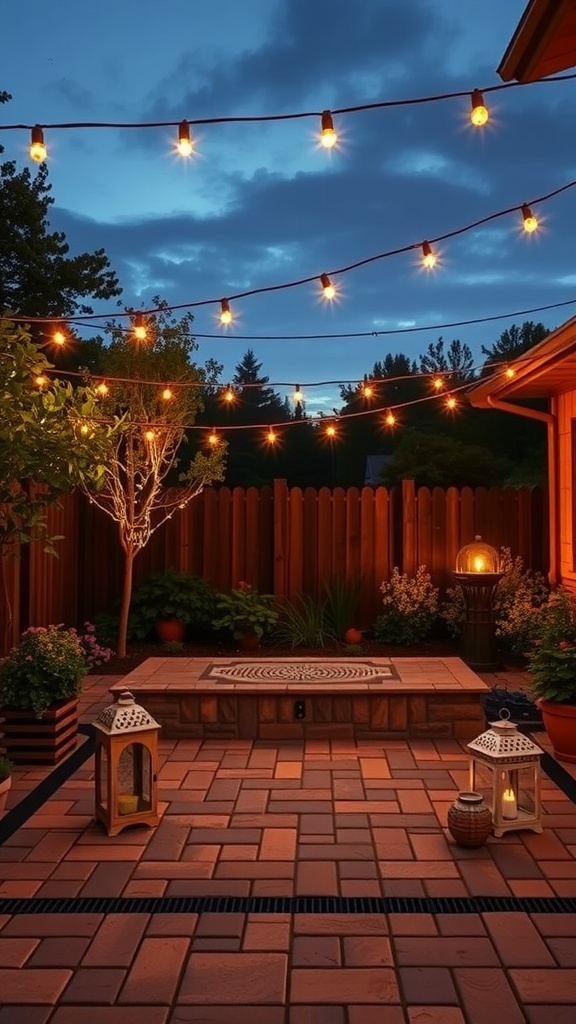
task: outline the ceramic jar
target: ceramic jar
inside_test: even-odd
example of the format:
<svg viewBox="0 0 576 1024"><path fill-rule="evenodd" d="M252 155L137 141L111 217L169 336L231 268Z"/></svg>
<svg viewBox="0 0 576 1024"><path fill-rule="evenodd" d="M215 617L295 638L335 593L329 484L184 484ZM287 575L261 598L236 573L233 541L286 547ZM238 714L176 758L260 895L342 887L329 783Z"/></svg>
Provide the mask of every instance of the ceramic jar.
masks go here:
<svg viewBox="0 0 576 1024"><path fill-rule="evenodd" d="M461 792L448 811L447 821L449 831L457 845L468 848L474 848L482 846L489 837L492 827L492 814L481 794L474 792Z"/></svg>

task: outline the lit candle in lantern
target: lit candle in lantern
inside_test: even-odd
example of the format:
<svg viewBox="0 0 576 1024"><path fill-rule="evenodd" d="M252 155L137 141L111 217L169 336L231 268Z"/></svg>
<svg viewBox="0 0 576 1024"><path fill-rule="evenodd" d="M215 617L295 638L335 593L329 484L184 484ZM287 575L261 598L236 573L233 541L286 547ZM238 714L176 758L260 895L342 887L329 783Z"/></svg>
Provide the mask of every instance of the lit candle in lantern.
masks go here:
<svg viewBox="0 0 576 1024"><path fill-rule="evenodd" d="M512 788L507 788L503 791L502 798L502 817L506 820L512 820L518 818L517 804L515 792Z"/></svg>
<svg viewBox="0 0 576 1024"><path fill-rule="evenodd" d="M483 572L485 569L485 559L481 556L475 556L473 561L474 567L474 572Z"/></svg>
<svg viewBox="0 0 576 1024"><path fill-rule="evenodd" d="M122 815L127 814L136 813L138 809L138 796L129 794L120 794L118 797L118 813Z"/></svg>

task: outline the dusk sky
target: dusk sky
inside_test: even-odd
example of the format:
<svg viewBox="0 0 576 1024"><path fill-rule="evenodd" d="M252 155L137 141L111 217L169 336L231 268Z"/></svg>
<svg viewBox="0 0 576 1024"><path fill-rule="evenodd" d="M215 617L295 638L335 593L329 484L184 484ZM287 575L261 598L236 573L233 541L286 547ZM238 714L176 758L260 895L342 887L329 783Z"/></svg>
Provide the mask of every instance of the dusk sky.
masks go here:
<svg viewBox="0 0 576 1024"><path fill-rule="evenodd" d="M274 122L191 126L197 155L188 161L174 155L176 128L45 130L53 197L51 226L65 231L73 253L104 247L123 285L123 304L145 309L157 293L170 304L193 303L330 272L374 255L443 235L498 211L533 200L576 178L576 81L521 86L485 95L491 121L481 130L470 126L470 97L333 116L339 144L330 152L318 146L320 117ZM2 125L89 121L146 122L318 111L502 85L495 72L525 5L523 0L486 0L479 5L419 0L208 0L126 0L85 5L69 0L23 0L2 5L1 85L14 99L0 110ZM383 259L332 279L339 296L331 305L320 299L320 282L232 301L235 322L226 333L218 323L219 303L195 310L194 331L218 337L199 340L199 362L212 356L225 364L224 381L250 346L273 383L358 379L390 351L417 357L440 336L469 343L480 364L482 344L491 345L506 327L530 318L553 328L576 313L575 188L545 203L533 205L542 229L530 237L523 232L518 211L437 245L442 264L429 273L419 267L419 250ZM440 329L434 325L507 313L570 300L574 305L480 325ZM28 166L29 130L0 131L6 157ZM337 387L307 392L307 411L333 407ZM261 340L270 335L362 334L368 338ZM371 336L408 327L427 327L419 333ZM114 300L97 311L116 312Z"/></svg>

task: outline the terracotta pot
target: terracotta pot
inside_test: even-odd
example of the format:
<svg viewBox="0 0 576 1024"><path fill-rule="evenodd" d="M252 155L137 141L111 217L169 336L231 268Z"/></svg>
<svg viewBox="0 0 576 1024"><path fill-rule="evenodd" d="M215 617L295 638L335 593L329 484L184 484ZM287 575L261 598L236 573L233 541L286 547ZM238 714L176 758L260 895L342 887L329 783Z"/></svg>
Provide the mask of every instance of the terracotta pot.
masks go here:
<svg viewBox="0 0 576 1024"><path fill-rule="evenodd" d="M0 782L0 817L1 819L4 813L9 790L11 786L12 781L10 776Z"/></svg>
<svg viewBox="0 0 576 1024"><path fill-rule="evenodd" d="M546 731L552 744L555 757L560 761L568 763L576 763L576 705L558 703L540 699L537 703L542 713L543 723Z"/></svg>
<svg viewBox="0 0 576 1024"><path fill-rule="evenodd" d="M186 626L180 620L173 618L158 618L155 622L155 629L159 640L164 643L171 642L181 642L185 639Z"/></svg>
<svg viewBox="0 0 576 1024"><path fill-rule="evenodd" d="M31 711L23 711L12 709L2 709L0 713L0 731L4 733L2 743L7 756L14 764L57 764L76 748L78 723L78 698L52 705L39 720Z"/></svg>
<svg viewBox="0 0 576 1024"><path fill-rule="evenodd" d="M467 848L476 848L482 846L489 837L492 827L492 815L481 794L474 792L461 792L448 811L447 822L450 833L458 845Z"/></svg>
<svg viewBox="0 0 576 1024"><path fill-rule="evenodd" d="M239 649L246 651L255 650L259 648L260 644L260 639L257 634L246 634L239 639Z"/></svg>
<svg viewBox="0 0 576 1024"><path fill-rule="evenodd" d="M343 638L346 644L353 645L359 645L362 641L362 632L355 628L349 628L344 634Z"/></svg>

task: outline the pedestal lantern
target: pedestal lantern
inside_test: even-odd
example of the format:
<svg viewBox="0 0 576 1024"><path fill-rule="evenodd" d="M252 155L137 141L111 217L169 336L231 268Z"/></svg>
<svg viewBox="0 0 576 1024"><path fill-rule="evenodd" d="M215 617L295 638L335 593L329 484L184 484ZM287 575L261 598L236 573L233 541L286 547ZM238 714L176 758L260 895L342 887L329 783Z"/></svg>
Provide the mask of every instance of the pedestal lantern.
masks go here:
<svg viewBox="0 0 576 1024"><path fill-rule="evenodd" d="M503 574L499 570L499 558L497 550L483 542L481 536L477 535L472 543L464 546L457 555L456 566L453 576L462 589L465 605L465 620L461 644L461 657L475 671L493 671L498 667L494 621L493 616L493 600L495 589Z"/></svg>
<svg viewBox="0 0 576 1024"><path fill-rule="evenodd" d="M541 813L541 770L540 759L543 751L528 737L520 733L516 725L509 720L509 712L503 708L500 720L489 724L490 728L467 745L470 756L470 789L482 793L492 809L493 831L495 836L500 837L506 832L528 829L538 833L542 832Z"/></svg>
<svg viewBox="0 0 576 1024"><path fill-rule="evenodd" d="M158 734L160 726L144 708L137 704L129 691L122 691L117 702L105 708L95 721L95 767L96 771L95 818L103 823L109 836L113 836L129 825L143 825L154 826L158 824L157 796Z"/></svg>

